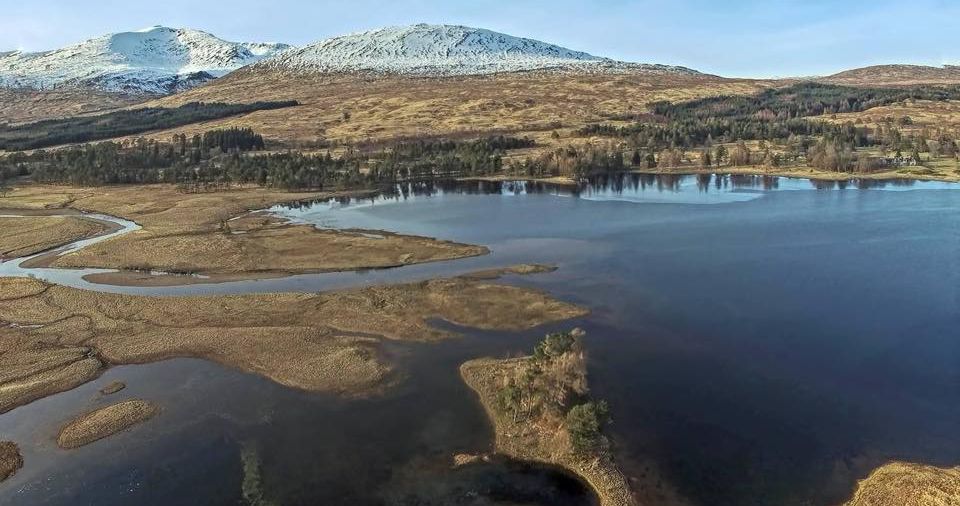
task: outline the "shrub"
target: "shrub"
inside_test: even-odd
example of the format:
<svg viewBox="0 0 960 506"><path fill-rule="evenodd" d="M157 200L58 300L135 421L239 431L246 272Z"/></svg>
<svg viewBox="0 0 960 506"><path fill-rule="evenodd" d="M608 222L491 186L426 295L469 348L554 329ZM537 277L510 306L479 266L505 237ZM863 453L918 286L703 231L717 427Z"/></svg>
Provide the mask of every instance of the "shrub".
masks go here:
<svg viewBox="0 0 960 506"><path fill-rule="evenodd" d="M604 401L594 402L590 401L571 408L566 417L566 426L571 439L573 450L576 454L583 456L589 455L600 449L604 441L601 431L602 427L607 423L609 416L608 404Z"/></svg>

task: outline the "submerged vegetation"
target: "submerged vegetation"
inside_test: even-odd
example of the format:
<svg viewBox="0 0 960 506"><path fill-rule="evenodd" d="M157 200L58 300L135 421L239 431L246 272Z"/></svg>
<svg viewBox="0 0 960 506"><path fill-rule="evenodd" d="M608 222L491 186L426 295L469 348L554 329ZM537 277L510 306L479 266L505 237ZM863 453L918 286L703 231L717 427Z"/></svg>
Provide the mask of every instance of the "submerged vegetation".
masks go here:
<svg viewBox="0 0 960 506"><path fill-rule="evenodd" d="M0 482L5 480L17 472L23 465L23 460L18 447L15 443L7 441L0 441Z"/></svg>

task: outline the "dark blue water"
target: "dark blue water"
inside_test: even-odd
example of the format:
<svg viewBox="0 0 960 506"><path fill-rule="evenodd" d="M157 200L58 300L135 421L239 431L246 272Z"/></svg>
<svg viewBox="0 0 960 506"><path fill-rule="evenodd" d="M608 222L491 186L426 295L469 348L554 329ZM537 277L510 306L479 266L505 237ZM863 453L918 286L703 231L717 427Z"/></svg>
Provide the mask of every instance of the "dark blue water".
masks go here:
<svg viewBox="0 0 960 506"><path fill-rule="evenodd" d="M960 465L960 298L960 192L949 185L890 183L882 187L762 178L625 178L574 189L537 185L479 183L417 186L380 199L318 204L284 212L291 217L328 226L391 230L488 245L490 256L393 270L167 290L171 292L305 290L429 277L521 262L557 263L555 274L508 278L508 282L541 288L593 310L589 317L516 335L461 329L465 338L432 345L390 345L386 351L400 370L397 386L381 397L350 400L292 391L258 378L194 360L113 369L96 384L40 401L0 417L0 435L32 440L25 451L27 468L0 488L0 504L236 504L241 501L242 448L255 448L265 492L281 504L580 504L592 500L574 480L553 470L496 462L465 470L450 470L449 455L489 451L492 437L479 405L457 376L457 365L472 357L528 352L544 332L576 326L586 328L593 394L611 403L618 454L629 473L645 464L655 467L663 483L698 504L835 504L850 495L856 479L890 458L944 465ZM113 378L127 379L131 387L119 395L139 395L167 406L161 416L138 429L64 455L52 441L59 413L96 405L94 390Z"/></svg>
<svg viewBox="0 0 960 506"><path fill-rule="evenodd" d="M329 204L293 213L300 218L340 226L389 229L489 245L500 260L557 262L562 269L553 276L520 280L593 309L586 323L594 391L612 402L617 434L627 457L654 456L669 481L700 504L826 504L844 499L856 478L892 458L952 465L960 464L960 298L960 192L947 185L921 183L839 188L837 184L765 178L686 178L663 185L632 178L581 189L578 196L564 189L483 185L485 196L440 191L325 209Z"/></svg>

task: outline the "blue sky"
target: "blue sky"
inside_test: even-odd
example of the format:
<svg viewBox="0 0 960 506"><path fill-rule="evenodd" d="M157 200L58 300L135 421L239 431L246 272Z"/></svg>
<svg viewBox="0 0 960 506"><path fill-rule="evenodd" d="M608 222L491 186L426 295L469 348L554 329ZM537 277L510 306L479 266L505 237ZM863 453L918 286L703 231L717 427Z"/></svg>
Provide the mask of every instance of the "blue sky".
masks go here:
<svg viewBox="0 0 960 506"><path fill-rule="evenodd" d="M764 77L827 74L849 68L882 63L909 63L935 65L960 62L960 1L936 0L891 1L761 0L611 0L581 1L559 0L518 0L506 1L452 0L379 1L233 0L229 2L197 0L161 0L150 3L126 0L0 0L0 50L40 50L54 48L106 33L137 29L156 24L203 29L228 40L273 41L303 44L331 36L377 27L425 22L476 26L541 40L603 56L641 62L677 64L727 76Z"/></svg>

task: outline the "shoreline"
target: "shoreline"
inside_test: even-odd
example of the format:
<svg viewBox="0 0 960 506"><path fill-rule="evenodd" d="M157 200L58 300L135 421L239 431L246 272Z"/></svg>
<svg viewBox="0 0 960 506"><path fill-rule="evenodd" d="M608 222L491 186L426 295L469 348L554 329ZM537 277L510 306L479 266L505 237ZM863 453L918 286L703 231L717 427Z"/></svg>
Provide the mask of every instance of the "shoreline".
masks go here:
<svg viewBox="0 0 960 506"><path fill-rule="evenodd" d="M856 173L824 171L810 168L792 170L780 168L765 168L747 167L720 167L708 169L696 168L640 169L634 169L624 172L633 174L650 175L674 175L678 176L711 175L732 175L780 177L794 179L805 179L813 181L851 181L860 180L883 181L904 181L927 182L960 183L960 173L955 176L904 174L893 171L869 173Z"/></svg>
<svg viewBox="0 0 960 506"><path fill-rule="evenodd" d="M458 335L431 323L434 318L462 326L487 330L518 331L587 314L584 308L554 298L539 290L492 282L488 273L481 279L458 277L312 293L279 293L161 297L118 294L77 289L24 278L0 277L0 320L14 324L0 327L0 388L0 414L52 394L68 390L92 380L113 365L148 363L178 357L200 358L259 375L290 388L352 396L372 394L389 382L394 366L379 353L378 344L385 341L436 342ZM550 268L540 266L504 267L502 274L550 272Z"/></svg>
<svg viewBox="0 0 960 506"><path fill-rule="evenodd" d="M549 433L541 428L525 427L523 421L517 422L510 420L495 408L498 397L496 387L502 379L512 372L506 369L514 369L527 363L532 357L521 357L501 360L487 358L476 359L463 363L459 370L461 379L477 396L489 421L493 427L495 452L522 461L558 466L575 475L589 486L598 499L601 506L633 506L637 504L627 478L618 468L611 454L606 452L598 456L580 458L567 451L554 453L547 450L548 440L557 438L557 434ZM533 439L523 437L524 430L534 433Z"/></svg>
<svg viewBox="0 0 960 506"><path fill-rule="evenodd" d="M168 185L93 188L83 190L83 204L74 198L56 208L35 208L52 196L59 203L65 189L29 184L11 198L30 201L24 208L12 207L17 201L1 203L12 212L41 216L84 216L85 212L109 215L136 223L140 229L62 254L55 254L58 249L86 238L75 239L22 262L25 273L30 268L110 269L118 272L84 274L81 279L90 283L129 287L165 287L280 278L299 275L376 270L482 256L490 253L490 248L429 237L400 234L394 232L326 229L309 224L292 222L284 217L264 212L264 207L370 194L368 190L324 194L286 195L259 189L239 189L210 194L179 194ZM109 235L121 228L112 224L95 236Z"/></svg>

